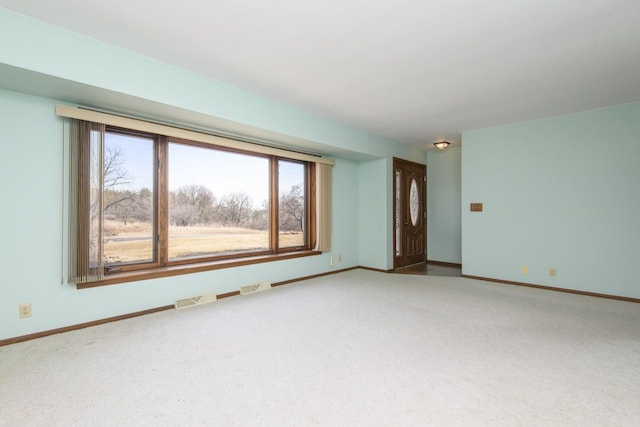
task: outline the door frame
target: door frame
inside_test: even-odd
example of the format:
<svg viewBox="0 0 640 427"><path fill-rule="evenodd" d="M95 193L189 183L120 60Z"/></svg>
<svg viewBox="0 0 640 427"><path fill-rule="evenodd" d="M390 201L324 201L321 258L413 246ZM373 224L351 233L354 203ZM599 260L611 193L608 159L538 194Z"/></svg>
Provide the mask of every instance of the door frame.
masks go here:
<svg viewBox="0 0 640 427"><path fill-rule="evenodd" d="M406 250L406 239L398 239L397 231L399 226L398 221L402 222L402 213L398 210L402 208L398 204L396 180L396 171L403 166L417 167L423 169L424 173L424 184L422 188L421 201L422 208L420 214L424 221L423 240L424 238L424 251L421 263L426 262L427 256L427 196L427 165L395 157L393 157L392 183L393 197L391 222L392 220L393 237L392 242L393 266L394 269L406 267L408 265L399 265L405 256ZM398 241L401 243L401 255L398 255L397 248ZM401 196L400 205L404 204Z"/></svg>

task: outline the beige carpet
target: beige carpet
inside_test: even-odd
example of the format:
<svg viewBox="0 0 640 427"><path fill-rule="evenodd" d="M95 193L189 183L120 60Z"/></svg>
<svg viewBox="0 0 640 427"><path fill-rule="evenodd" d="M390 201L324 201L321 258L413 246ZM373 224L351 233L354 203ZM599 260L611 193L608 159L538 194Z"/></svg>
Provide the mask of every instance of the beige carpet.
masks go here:
<svg viewBox="0 0 640 427"><path fill-rule="evenodd" d="M356 270L281 287L251 296L227 298L212 304L180 311L168 311L0 348L0 426L122 426L127 425L174 426L204 425L219 426L637 426L640 422L640 304L637 304L449 277L394 275Z"/></svg>

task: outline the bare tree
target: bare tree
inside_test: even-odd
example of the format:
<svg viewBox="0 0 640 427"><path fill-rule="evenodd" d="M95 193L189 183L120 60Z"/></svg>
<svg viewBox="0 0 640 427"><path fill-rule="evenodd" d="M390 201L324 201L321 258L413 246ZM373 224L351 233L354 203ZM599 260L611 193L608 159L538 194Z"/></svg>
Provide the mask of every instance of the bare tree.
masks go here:
<svg viewBox="0 0 640 427"><path fill-rule="evenodd" d="M170 194L170 222L177 225L186 226L209 223L213 220L214 214L214 210L215 198L211 190L203 185L184 185Z"/></svg>
<svg viewBox="0 0 640 427"><path fill-rule="evenodd" d="M104 152L103 167L103 190L105 195L104 202L103 211L106 211L128 201L131 202L135 196L134 192L125 190L131 180L127 170L123 166L124 162L122 150L118 147L107 145Z"/></svg>
<svg viewBox="0 0 640 427"><path fill-rule="evenodd" d="M132 216L135 209L135 203L136 193L129 190L106 190L104 193L104 209L105 217L111 219L123 221L123 225L127 225Z"/></svg>
<svg viewBox="0 0 640 427"><path fill-rule="evenodd" d="M223 196L217 206L217 219L224 225L231 225L235 226L244 225L248 223L251 217L252 209L252 204L250 196L246 193L242 192L234 192Z"/></svg>
<svg viewBox="0 0 640 427"><path fill-rule="evenodd" d="M149 188L143 188L137 193L135 206L133 214L134 219L141 222L152 222L154 209L153 204L153 193Z"/></svg>
<svg viewBox="0 0 640 427"><path fill-rule="evenodd" d="M269 224L269 204L268 200L264 200L259 208L253 209L251 211L249 220L248 227L255 230L268 230Z"/></svg>
<svg viewBox="0 0 640 427"><path fill-rule="evenodd" d="M279 212L280 218L280 231L302 231L304 228L304 220L305 208L303 186L300 184L291 187L289 193L281 195Z"/></svg>

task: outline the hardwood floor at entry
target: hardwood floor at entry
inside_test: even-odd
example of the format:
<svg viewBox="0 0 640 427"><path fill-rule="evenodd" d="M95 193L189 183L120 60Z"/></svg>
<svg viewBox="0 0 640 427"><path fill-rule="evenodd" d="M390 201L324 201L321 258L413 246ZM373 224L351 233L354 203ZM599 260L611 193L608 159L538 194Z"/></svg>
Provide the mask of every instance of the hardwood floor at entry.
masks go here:
<svg viewBox="0 0 640 427"><path fill-rule="evenodd" d="M461 267L457 267L425 262L419 264L397 269L392 272L402 274L443 276L461 277Z"/></svg>

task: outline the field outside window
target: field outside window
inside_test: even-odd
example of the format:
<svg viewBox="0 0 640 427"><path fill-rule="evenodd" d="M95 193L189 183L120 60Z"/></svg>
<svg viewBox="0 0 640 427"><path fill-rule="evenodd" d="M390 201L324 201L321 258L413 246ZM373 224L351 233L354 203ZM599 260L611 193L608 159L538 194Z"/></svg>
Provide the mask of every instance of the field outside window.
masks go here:
<svg viewBox="0 0 640 427"><path fill-rule="evenodd" d="M308 179L309 167L306 162L284 159L274 156L227 149L116 128L107 128L104 134L103 157L102 215L103 262L106 273L136 270L202 261L278 253L309 249L308 214ZM90 216L101 215L97 211Z"/></svg>

